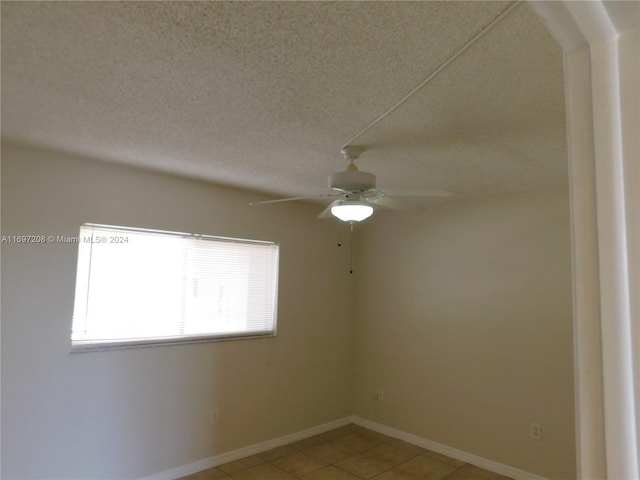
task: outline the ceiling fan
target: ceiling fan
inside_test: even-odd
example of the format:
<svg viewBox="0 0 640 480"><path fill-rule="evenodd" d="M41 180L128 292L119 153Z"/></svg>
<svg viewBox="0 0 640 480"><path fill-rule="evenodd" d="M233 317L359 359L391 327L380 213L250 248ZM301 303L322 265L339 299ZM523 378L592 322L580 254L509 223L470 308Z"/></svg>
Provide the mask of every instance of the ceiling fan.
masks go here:
<svg viewBox="0 0 640 480"><path fill-rule="evenodd" d="M349 163L345 171L333 173L328 178L328 187L336 193L313 196L294 197L250 203L250 205L258 205L316 198L338 198L330 203L320 214L318 218L329 218L333 216L343 221L352 223L364 220L372 215L374 210L373 205L396 209L403 209L402 204L393 197L448 197L451 193L440 189L378 189L376 185L376 176L372 173L359 170L355 163L365 148L355 145L347 145L341 149L343 156Z"/></svg>

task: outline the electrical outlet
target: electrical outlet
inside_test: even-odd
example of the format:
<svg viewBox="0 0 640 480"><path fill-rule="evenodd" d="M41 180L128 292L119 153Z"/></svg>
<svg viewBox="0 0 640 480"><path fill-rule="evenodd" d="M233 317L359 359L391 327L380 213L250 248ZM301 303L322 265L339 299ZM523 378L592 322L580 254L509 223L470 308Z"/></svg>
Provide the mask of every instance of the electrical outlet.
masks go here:
<svg viewBox="0 0 640 480"><path fill-rule="evenodd" d="M541 440L542 436L542 425L538 423L534 422L532 422L530 426L530 437L533 439L537 440Z"/></svg>
<svg viewBox="0 0 640 480"><path fill-rule="evenodd" d="M384 390L381 389L376 392L376 396L375 397L377 401L383 401L384 399Z"/></svg>
<svg viewBox="0 0 640 480"><path fill-rule="evenodd" d="M210 424L213 425L218 424L219 422L219 411L217 408L210 410Z"/></svg>

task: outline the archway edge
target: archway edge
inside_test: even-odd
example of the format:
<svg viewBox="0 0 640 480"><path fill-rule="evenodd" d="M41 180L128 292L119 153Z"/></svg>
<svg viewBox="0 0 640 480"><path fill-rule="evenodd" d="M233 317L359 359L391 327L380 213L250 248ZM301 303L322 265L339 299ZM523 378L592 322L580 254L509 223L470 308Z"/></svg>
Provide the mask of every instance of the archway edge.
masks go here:
<svg viewBox="0 0 640 480"><path fill-rule="evenodd" d="M566 53L581 46L592 45L611 39L624 32L640 28L640 2L634 1L603 1L599 0L581 1L539 1L533 0L528 3L540 16Z"/></svg>
<svg viewBox="0 0 640 480"><path fill-rule="evenodd" d="M640 2L562 1L558 2L530 2L564 50L567 129L571 197L574 306L574 338L577 462L579 478L622 479L640 478L640 466L638 448L640 432L640 317L638 295L640 288L640 197L640 144L637 133L640 125Z"/></svg>

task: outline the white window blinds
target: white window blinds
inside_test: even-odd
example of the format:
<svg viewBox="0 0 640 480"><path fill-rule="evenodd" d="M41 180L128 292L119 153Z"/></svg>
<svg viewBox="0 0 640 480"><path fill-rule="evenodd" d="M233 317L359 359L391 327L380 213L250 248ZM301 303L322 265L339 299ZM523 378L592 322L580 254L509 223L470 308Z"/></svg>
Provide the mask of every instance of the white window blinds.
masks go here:
<svg viewBox="0 0 640 480"><path fill-rule="evenodd" d="M271 335L275 333L276 318L279 247L274 243L88 224L80 228L75 304L71 339L74 350L128 346L142 344L201 340L241 336Z"/></svg>

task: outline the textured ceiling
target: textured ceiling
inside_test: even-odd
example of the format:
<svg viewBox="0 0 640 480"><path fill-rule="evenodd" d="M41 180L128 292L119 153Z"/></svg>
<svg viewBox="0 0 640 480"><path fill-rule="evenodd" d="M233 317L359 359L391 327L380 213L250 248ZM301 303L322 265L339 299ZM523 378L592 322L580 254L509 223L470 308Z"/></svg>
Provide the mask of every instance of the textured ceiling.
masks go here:
<svg viewBox="0 0 640 480"><path fill-rule="evenodd" d="M566 186L567 178L561 50L528 5L503 2L1 2L2 137L113 161L171 172L283 196L327 193L326 176L346 166L338 150L348 141L368 147L358 162L361 169L377 173L379 185L397 188L446 188L454 200L550 189ZM490 30L390 113L393 107L510 7Z"/></svg>

